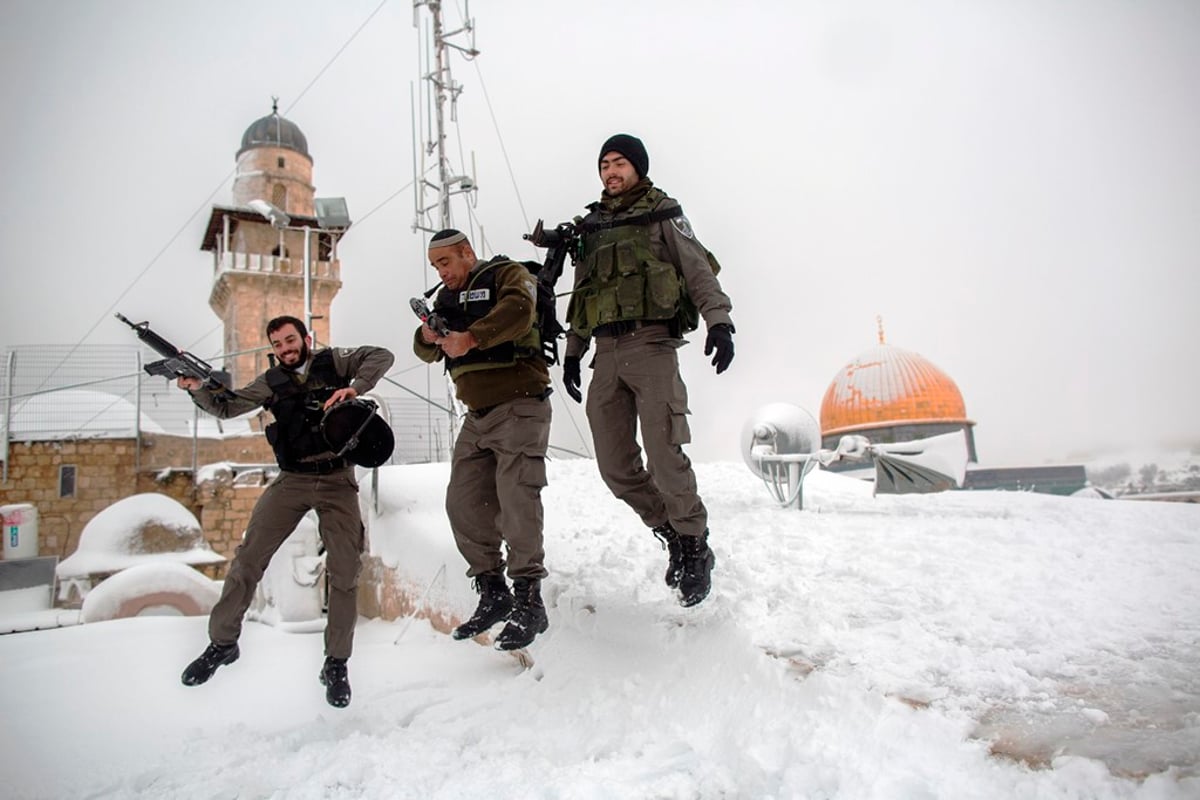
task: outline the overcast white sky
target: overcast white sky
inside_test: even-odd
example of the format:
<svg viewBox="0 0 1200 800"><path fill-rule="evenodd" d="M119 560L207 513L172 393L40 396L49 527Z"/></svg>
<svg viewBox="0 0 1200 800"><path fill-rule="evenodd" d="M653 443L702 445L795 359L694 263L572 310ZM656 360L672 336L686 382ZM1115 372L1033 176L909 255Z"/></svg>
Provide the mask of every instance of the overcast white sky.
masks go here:
<svg viewBox="0 0 1200 800"><path fill-rule="evenodd" d="M538 218L565 220L597 195L596 152L607 135L621 130L643 137L651 156L650 177L681 201L701 240L718 255L735 309L737 357L730 372L716 378L696 342L680 353L693 401L694 459L736 459L741 424L761 404L787 400L818 414L824 391L840 368L876 342L876 314L882 315L889 343L923 354L959 383L986 464L1071 459L1111 443L1200 443L1196 342L1200 335L1200 5L1188 0L845 3L475 1L477 61L455 59L462 154L474 154L481 188L476 209L492 251L534 258L519 236ZM229 203L235 154L246 126L270 110L271 96L308 137L318 196L345 196L356 225L343 242L343 288L331 312L335 344L381 343L398 351L398 370L414 364L407 298L426 285L422 238L412 233L412 192L383 203L413 178L411 94L418 77L417 36L407 0L208 2L0 2L0 237L6 245L0 345L126 342L130 333L111 317L115 308L210 358L219 349L218 321L207 306L212 260L198 248L210 206ZM562 401L556 404L558 444L576 447ZM448 26L458 27L458 6L449 6ZM422 388L421 369L401 376Z"/></svg>

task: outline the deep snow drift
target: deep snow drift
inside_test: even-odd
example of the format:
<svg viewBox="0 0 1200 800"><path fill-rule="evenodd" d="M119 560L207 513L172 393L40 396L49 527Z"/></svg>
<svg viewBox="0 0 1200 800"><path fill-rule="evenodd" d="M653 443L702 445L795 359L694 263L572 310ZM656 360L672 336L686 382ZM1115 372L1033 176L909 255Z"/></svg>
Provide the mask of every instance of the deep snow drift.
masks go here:
<svg viewBox="0 0 1200 800"><path fill-rule="evenodd" d="M361 621L350 673L355 699L344 712L326 706L318 679L321 638L248 622L240 659L200 688L182 687L178 673L206 644L204 618L146 617L0 637L0 774L8 797L493 797L1196 798L1200 789L1200 507L986 492L872 498L870 484L819 472L805 485L805 511L777 507L742 464L697 464L718 560L712 596L696 609L680 609L661 581L665 555L632 513L606 493L590 460L552 462L546 500L550 630L532 646L537 666L523 673L508 655L437 633L423 620ZM472 599L441 510L447 464L381 469L378 503L363 480L373 551L428 584L430 597L460 609Z"/></svg>

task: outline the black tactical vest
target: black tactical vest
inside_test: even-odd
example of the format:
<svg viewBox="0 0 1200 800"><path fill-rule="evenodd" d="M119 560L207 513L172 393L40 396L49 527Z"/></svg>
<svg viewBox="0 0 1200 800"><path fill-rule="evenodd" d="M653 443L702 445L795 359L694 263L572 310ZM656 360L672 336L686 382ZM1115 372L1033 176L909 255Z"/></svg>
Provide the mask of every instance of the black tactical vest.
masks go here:
<svg viewBox="0 0 1200 800"><path fill-rule="evenodd" d="M496 275L495 267L514 262L503 256L499 256L481 265L471 273L466 287L459 290L441 289L435 299L434 310L441 315L451 331L466 331L470 325L489 314L497 302ZM516 342L508 341L489 348L474 348L458 358L445 357L446 367L452 378L471 371L515 365L517 359L541 354L540 340L536 325ZM530 300L536 304L536 297Z"/></svg>
<svg viewBox="0 0 1200 800"><path fill-rule="evenodd" d="M336 390L348 386L350 380L337 374L331 350L325 349L315 354L304 382L300 383L293 379L291 372L277 365L266 372L265 378L274 395L265 406L275 416L275 421L267 426L266 433L280 466L284 468L330 450L320 430L320 425L324 414L323 405Z"/></svg>

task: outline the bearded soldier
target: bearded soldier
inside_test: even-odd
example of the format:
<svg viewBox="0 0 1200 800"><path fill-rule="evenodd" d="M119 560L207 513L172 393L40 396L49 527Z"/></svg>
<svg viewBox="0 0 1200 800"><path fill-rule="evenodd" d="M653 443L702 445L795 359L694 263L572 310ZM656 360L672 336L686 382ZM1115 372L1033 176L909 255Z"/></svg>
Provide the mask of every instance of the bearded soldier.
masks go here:
<svg viewBox="0 0 1200 800"><path fill-rule="evenodd" d="M445 505L456 544L481 597L473 615L451 633L456 640L474 637L507 620L494 645L499 649L510 650L527 646L549 626L539 587L547 572L544 566L542 489L546 484L545 458L550 432L549 374L536 324L537 281L525 266L500 255L489 261L478 260L465 234L449 228L432 236L427 254L443 285L436 297L432 316L414 332L414 353L425 362L444 360L459 399L469 408L453 452ZM430 324L436 319L449 329L441 334ZM504 575L512 579L511 592ZM507 546L507 561L501 545Z"/></svg>
<svg viewBox="0 0 1200 800"><path fill-rule="evenodd" d="M687 391L679 372L677 350L702 317L708 328L704 351L720 375L729 367L734 355L730 299L723 292L716 277L717 263L696 237L678 202L653 185L648 176L649 157L642 141L632 136L618 133L601 145L598 163L604 193L578 227L583 234L575 269L574 291L567 312L569 325L563 379L568 395L581 401L581 360L594 337L596 344L586 408L601 477L616 497L628 503L669 552L665 583L678 591L681 605L695 606L709 594L715 558L708 544L708 515L699 494L692 466L682 447L689 442ZM645 464L635 435L640 425Z"/></svg>
<svg viewBox="0 0 1200 800"><path fill-rule="evenodd" d="M330 706L347 707L351 696L347 667L357 618L357 584L364 545L364 532L358 502L358 489L351 459L335 454L319 430L325 410L370 391L393 363L393 353L381 347L335 348L310 351L312 341L302 320L286 315L267 322L266 333L278 363L238 391L209 391L197 378L179 378L177 382L202 410L221 418L238 416L264 406L276 420L265 429L281 470L257 502L209 620L210 646L183 671L182 682L190 687L207 682L219 667L237 661L242 621L271 558L310 509L317 512L329 579L328 617L324 637L326 659L319 675Z"/></svg>

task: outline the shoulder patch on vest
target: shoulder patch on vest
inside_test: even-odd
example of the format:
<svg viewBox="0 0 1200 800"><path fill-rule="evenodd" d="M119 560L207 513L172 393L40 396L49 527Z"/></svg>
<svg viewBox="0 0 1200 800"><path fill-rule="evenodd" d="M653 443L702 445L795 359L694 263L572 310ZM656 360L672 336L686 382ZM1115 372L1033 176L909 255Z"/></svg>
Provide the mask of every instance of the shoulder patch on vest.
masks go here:
<svg viewBox="0 0 1200 800"><path fill-rule="evenodd" d="M680 234L689 239L694 238L694 234L691 228L690 224L685 216L678 216L670 220L671 224Z"/></svg>

